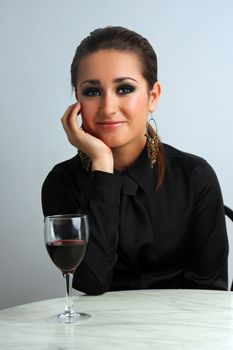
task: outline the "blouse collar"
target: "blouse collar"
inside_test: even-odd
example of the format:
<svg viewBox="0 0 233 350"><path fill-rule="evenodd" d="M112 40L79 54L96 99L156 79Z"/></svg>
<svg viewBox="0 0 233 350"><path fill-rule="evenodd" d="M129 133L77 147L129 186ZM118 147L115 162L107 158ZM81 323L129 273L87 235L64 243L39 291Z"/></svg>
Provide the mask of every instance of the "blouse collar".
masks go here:
<svg viewBox="0 0 233 350"><path fill-rule="evenodd" d="M127 177L127 175L142 189L147 192L155 190L156 185L157 171L157 167L151 168L149 162L147 152L147 147L145 146L143 150L134 164L125 170L121 172L115 172L123 176L123 178Z"/></svg>

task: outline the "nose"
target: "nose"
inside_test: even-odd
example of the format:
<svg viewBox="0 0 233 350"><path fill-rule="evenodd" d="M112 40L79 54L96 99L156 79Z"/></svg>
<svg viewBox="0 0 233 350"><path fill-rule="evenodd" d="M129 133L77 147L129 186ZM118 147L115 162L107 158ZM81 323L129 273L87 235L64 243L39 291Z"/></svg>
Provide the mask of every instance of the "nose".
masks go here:
<svg viewBox="0 0 233 350"><path fill-rule="evenodd" d="M103 95L101 101L101 114L106 117L110 117L117 113L118 107L118 101L117 96L110 92Z"/></svg>

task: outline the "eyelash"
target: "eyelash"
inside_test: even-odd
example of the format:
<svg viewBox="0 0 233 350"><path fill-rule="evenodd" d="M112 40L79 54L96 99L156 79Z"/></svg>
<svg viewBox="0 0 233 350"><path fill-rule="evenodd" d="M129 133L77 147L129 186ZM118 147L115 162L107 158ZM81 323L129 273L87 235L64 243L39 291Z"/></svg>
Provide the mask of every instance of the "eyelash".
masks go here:
<svg viewBox="0 0 233 350"><path fill-rule="evenodd" d="M89 97L93 97L102 95L101 94L101 89L94 87L86 87L82 92L83 95ZM128 84L124 84L117 87L116 92L120 95L126 95L133 92L135 89L136 88Z"/></svg>
<svg viewBox="0 0 233 350"><path fill-rule="evenodd" d="M134 91L135 89L135 87L127 84L126 84L119 86L117 89L118 93L123 95L128 94ZM124 92L122 93L119 92L121 91L124 90Z"/></svg>

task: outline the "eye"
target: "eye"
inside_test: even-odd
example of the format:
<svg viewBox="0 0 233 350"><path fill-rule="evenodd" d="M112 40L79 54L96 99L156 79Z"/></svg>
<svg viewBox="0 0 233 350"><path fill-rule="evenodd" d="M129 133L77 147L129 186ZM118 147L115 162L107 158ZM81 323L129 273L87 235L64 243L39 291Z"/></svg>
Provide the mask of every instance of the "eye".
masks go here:
<svg viewBox="0 0 233 350"><path fill-rule="evenodd" d="M123 95L128 94L134 91L135 89L136 88L132 86L127 84L128 85L122 85L117 88L117 93Z"/></svg>
<svg viewBox="0 0 233 350"><path fill-rule="evenodd" d="M82 95L90 97L99 96L101 95L100 89L98 88L92 87L88 87L86 88L82 91Z"/></svg>

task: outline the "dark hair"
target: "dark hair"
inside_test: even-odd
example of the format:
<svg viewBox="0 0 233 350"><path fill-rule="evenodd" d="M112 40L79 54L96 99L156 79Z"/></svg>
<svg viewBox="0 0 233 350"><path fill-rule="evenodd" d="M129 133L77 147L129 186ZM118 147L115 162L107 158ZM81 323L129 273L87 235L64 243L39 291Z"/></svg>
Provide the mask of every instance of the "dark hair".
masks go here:
<svg viewBox="0 0 233 350"><path fill-rule="evenodd" d="M82 59L88 55L104 49L129 52L137 55L141 64L143 76L147 82L149 91L153 87L155 82L157 82L157 57L155 51L146 38L135 32L126 28L119 26L108 26L104 28L99 28L93 31L85 38L81 42L77 48L71 65L71 83L73 88L76 89L77 83L79 66ZM158 171L158 176L156 184L156 190L160 187L162 183L165 171L165 163L162 144L159 140L159 149L157 157ZM153 128L151 127L149 132L153 132Z"/></svg>
<svg viewBox="0 0 233 350"><path fill-rule="evenodd" d="M140 58L142 69L142 74L146 80L150 89L152 88L157 79L157 58L154 50L146 38L143 37L137 33L126 28L118 26L110 26L97 29L91 32L89 36L82 40L76 51L71 67L71 82L74 89L77 83L78 71L79 65L82 58L92 53L105 49L109 49L134 53Z"/></svg>

